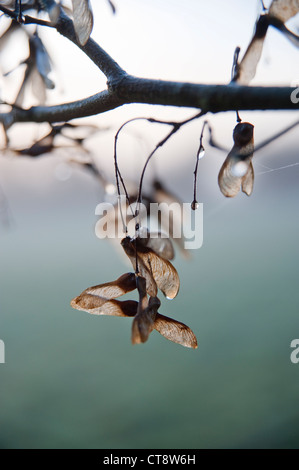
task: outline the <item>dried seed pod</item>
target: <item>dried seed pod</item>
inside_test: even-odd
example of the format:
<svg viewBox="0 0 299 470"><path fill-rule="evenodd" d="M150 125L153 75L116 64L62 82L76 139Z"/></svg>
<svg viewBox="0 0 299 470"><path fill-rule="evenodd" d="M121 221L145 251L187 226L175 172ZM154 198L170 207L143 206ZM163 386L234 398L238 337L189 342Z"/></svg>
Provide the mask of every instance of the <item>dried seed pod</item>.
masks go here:
<svg viewBox="0 0 299 470"><path fill-rule="evenodd" d="M237 195L241 187L243 192L249 196L252 193L254 180L254 172L252 164L252 159L254 150L253 125L247 122L240 122L235 128L233 133L234 145L223 164L220 170L218 178L218 182L221 192L227 197L233 197Z"/></svg>
<svg viewBox="0 0 299 470"><path fill-rule="evenodd" d="M146 279L146 288L148 295L155 297L157 294L157 285L155 281L152 273L143 262L139 255L138 250L136 253L135 243L136 245L136 240L131 240L131 237L125 237L121 242L122 247L130 260L135 271L137 271L138 267L138 274Z"/></svg>
<svg viewBox="0 0 299 470"><path fill-rule="evenodd" d="M147 229L143 230L139 231L140 238L139 239L141 244L151 249L160 256L166 259L171 260L173 259L175 255L173 245L170 239L161 232L149 232Z"/></svg>
<svg viewBox="0 0 299 470"><path fill-rule="evenodd" d="M93 15L91 5L89 0L72 0L73 8L73 18L74 26L77 38L80 44L83 46L86 44L90 36L93 26Z"/></svg>
<svg viewBox="0 0 299 470"><path fill-rule="evenodd" d="M135 270L138 268L140 275L146 279L146 285L147 293L152 297L157 297L157 288L159 288L168 299L173 299L178 294L180 283L178 274L171 262L161 257L150 248L143 245L138 238L132 240L128 236L122 240L121 245L129 258Z"/></svg>
<svg viewBox="0 0 299 470"><path fill-rule="evenodd" d="M137 289L139 294L139 300L138 304L137 313L133 321L132 328L132 344L137 344L143 342L145 342L147 338L149 333L147 333L148 327L146 320L146 316L145 313L148 306L148 300L146 290L146 279L142 277L138 276L136 281L137 285Z"/></svg>
<svg viewBox="0 0 299 470"><path fill-rule="evenodd" d="M72 300L70 304L72 308L90 313L96 315L118 316L125 317L132 317L136 315L137 311L138 303L135 301L130 300L124 301L119 301L114 299L108 300L95 295L90 294L86 293L82 293L77 297Z"/></svg>
<svg viewBox="0 0 299 470"><path fill-rule="evenodd" d="M285 23L287 21L294 16L299 12L299 0L273 0L269 8L269 13L268 11L269 16L272 16L280 20Z"/></svg>
<svg viewBox="0 0 299 470"><path fill-rule="evenodd" d="M196 349L198 345L196 337L190 328L186 325L182 323L167 317L160 314L157 314L155 319L154 328L162 335L167 339L171 341L179 344L186 347Z"/></svg>
<svg viewBox="0 0 299 470"><path fill-rule="evenodd" d="M240 63L235 66L236 72L232 80L240 85L248 85L253 78L255 77L257 66L260 60L262 53L264 41L266 36L269 24L268 15L262 15L259 19L256 25L255 33Z"/></svg>
<svg viewBox="0 0 299 470"><path fill-rule="evenodd" d="M154 328L154 323L157 315L157 311L161 304L159 299L156 297L150 297L149 301L147 300L146 289L146 279L138 277L137 284L139 293L139 302L138 306L137 313L133 321L132 328L132 343L135 344L142 343L146 342L150 334ZM143 282L138 282L139 280Z"/></svg>
<svg viewBox="0 0 299 470"><path fill-rule="evenodd" d="M285 27L284 23L294 16L299 12L299 0L273 0L266 15L261 15L257 22L255 32L253 37L241 61L237 66L235 76L233 77L233 81L241 85L248 85L255 76L258 64L262 54L263 46L269 25L276 27L280 31L298 48L299 38Z"/></svg>
<svg viewBox="0 0 299 470"><path fill-rule="evenodd" d="M132 344L144 343L148 338L153 329L155 329L168 340L189 348L197 348L197 341L195 335L189 327L182 323L167 317L159 314L160 300L156 297L151 297L147 300L146 287L146 280L141 277L137 277L137 283L139 294L139 302L130 300L124 301L120 301L113 299L107 299L93 294L87 293L88 289L71 301L71 306L75 309L87 312L94 315L101 315L125 317L134 317L132 328Z"/></svg>
<svg viewBox="0 0 299 470"><path fill-rule="evenodd" d="M134 273L125 273L116 280L102 284L90 287L84 290L84 292L82 293L91 294L95 296L98 296L104 299L114 299L123 295L136 289L136 278Z"/></svg>

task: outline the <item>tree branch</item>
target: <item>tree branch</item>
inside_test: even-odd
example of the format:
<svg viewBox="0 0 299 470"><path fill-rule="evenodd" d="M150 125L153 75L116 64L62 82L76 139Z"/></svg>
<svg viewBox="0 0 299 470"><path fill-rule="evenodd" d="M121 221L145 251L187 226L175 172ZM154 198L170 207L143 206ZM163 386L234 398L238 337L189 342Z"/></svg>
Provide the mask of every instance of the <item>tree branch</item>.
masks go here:
<svg viewBox="0 0 299 470"><path fill-rule="evenodd" d="M0 121L9 127L14 123L19 122L47 122L51 123L68 121L77 118L89 116L101 113L115 108L121 106L124 102L119 99L116 95L105 90L97 94L82 100L76 101L55 106L38 106L27 109L22 109L18 107L13 107L12 111L7 113L0 113Z"/></svg>
<svg viewBox="0 0 299 470"><path fill-rule="evenodd" d="M197 84L144 79L131 76L125 76L116 88L117 95L128 103L136 102L141 103L200 108L204 112L218 112L236 110L292 110L299 109L299 103L296 104L291 101L291 94L296 88L284 87L255 87L232 85L213 85Z"/></svg>
<svg viewBox="0 0 299 470"><path fill-rule="evenodd" d="M290 95L297 88L281 87L255 87L228 85L206 85L156 80L149 80L133 77L127 75L111 88L102 92L82 100L55 106L39 106L28 109L15 108L10 112L0 114L0 122L12 124L16 122L59 122L99 114L116 108L124 104L135 103L142 103L180 107L197 108L205 112L215 113L236 110L299 110L299 104L292 103Z"/></svg>

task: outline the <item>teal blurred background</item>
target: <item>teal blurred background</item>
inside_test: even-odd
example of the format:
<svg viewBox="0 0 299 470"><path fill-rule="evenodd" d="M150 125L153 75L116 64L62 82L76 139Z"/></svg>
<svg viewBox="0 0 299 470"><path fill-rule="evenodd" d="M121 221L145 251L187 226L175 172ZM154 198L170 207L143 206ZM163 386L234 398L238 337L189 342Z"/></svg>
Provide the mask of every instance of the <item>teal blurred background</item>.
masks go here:
<svg viewBox="0 0 299 470"><path fill-rule="evenodd" d="M1 162L1 188L5 193L9 209L10 226L3 221L0 227L0 336L6 346L6 364L0 364L0 448L174 448L298 448L299 438L298 417L299 365L290 362L291 340L299 338L298 241L298 179L299 175L298 130L294 130L254 156L256 178L254 192L250 199L241 194L232 200L226 200L217 189L217 174L226 154L207 148L206 158L200 162L199 181L199 200L204 203L204 245L187 261L177 256L174 263L180 275L182 289L174 301L163 300L160 312L184 322L192 328L200 342L198 350L188 350L167 341L154 331L147 344L132 347L130 340L131 319L96 317L70 308L69 301L88 286L114 279L127 270L124 256L120 256L110 242L97 239L94 232L96 206L101 200L101 190L92 176L73 166L65 182L56 178L62 156L47 156L37 161L4 157ZM195 124L176 137L158 157L156 169L165 184L185 202L191 200L194 163L201 125ZM293 113L243 113L242 117L254 123L258 142L297 119ZM230 147L235 115L228 113L223 116L209 117L222 144ZM94 144L103 165L112 164L113 133L108 133L107 144ZM136 157L136 148L128 144L121 151ZM146 114L161 117L159 108L152 108ZM144 108L135 107L127 113L145 114ZM129 107L117 114L119 125ZM252 31L252 20L248 26L246 43ZM132 173L129 161L122 166ZM190 17L195 2L189 1L190 12ZM105 126L105 115L98 121ZM174 118L174 110L165 110L169 114ZM226 58L228 75L231 65Z"/></svg>
<svg viewBox="0 0 299 470"><path fill-rule="evenodd" d="M201 186L204 205L204 245L187 261L177 258L175 265L180 273L182 288L176 300L163 302L160 312L186 322L194 331L200 341L198 350L188 350L167 341L154 331L147 344L133 347L130 343L131 320L111 317L93 317L83 312L72 310L68 302L86 287L118 277L128 268L109 242L97 240L93 228L96 218L93 213L97 200L96 182L86 175L76 174L66 183L53 183L52 195L42 192L27 197L16 190L9 199L14 217L13 227L1 232L1 336L6 346L6 365L0 365L1 395L0 418L0 442L2 448L62 447L73 448L179 448L298 447L298 418L299 366L290 362L290 341L299 336L298 305L298 166L257 176L255 191L251 198L241 195L228 202L218 194L215 177ZM290 164L299 161L291 150L283 156ZM282 159L282 154L271 155L273 167ZM171 182L177 189L180 179ZM214 195L207 189L214 186Z"/></svg>

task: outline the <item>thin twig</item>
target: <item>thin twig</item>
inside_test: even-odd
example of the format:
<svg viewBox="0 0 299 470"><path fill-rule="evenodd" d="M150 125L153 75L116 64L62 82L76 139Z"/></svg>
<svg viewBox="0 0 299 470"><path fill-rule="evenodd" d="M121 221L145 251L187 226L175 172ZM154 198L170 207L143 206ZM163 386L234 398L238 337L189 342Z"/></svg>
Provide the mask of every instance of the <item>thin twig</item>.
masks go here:
<svg viewBox="0 0 299 470"><path fill-rule="evenodd" d="M266 11L267 9L264 4L263 0L260 0L262 5L263 11Z"/></svg>
<svg viewBox="0 0 299 470"><path fill-rule="evenodd" d="M194 173L194 186L193 197L193 201L191 205L192 210L196 210L198 205L197 196L197 182L198 166L200 158L202 158L205 150L203 144L203 140L204 130L206 126L209 123L206 121L204 121L200 137L200 141L198 151L197 150L196 163Z"/></svg>
<svg viewBox="0 0 299 470"><path fill-rule="evenodd" d="M202 116L204 114L201 112L183 121L179 122L160 120L152 118L141 117L133 118L123 123L116 133L114 140L114 156L115 176L118 195L119 199L121 197L120 184L122 185L128 205L131 207L132 216L135 218L139 215L140 211L140 205L142 201L142 188L144 176L149 162L157 150L157 149L162 147L182 126ZM141 174L138 195L136 203L136 208L135 213L131 206L130 197L126 188L125 183L120 171L118 163L117 148L118 139L121 131L129 124L140 120L144 120L150 123L166 125L172 127L171 131L159 142L147 158ZM135 228L136 237L140 228L138 223L136 223ZM122 212L121 216L123 223L124 230L127 234L127 228L124 222Z"/></svg>
<svg viewBox="0 0 299 470"><path fill-rule="evenodd" d="M107 0L109 5L111 8L113 14L117 13L116 12L116 8L114 4L111 0Z"/></svg>
<svg viewBox="0 0 299 470"><path fill-rule="evenodd" d="M182 126L200 117L205 113L201 111L194 116L183 121L177 123L169 122L163 122L164 124L168 124L173 126L172 130L158 143L154 149L147 158L145 163L141 174L139 187L138 198L137 200L139 204L141 203L142 199L142 188L145 172L149 163L151 159L158 149L162 147Z"/></svg>
<svg viewBox="0 0 299 470"><path fill-rule="evenodd" d="M3 6L0 6L0 11L1 11L12 19L20 23L25 25L32 24L49 27L55 28L57 26L53 23L48 21L42 20L38 18L27 15L22 16L21 10L12 11L7 8Z"/></svg>
<svg viewBox="0 0 299 470"><path fill-rule="evenodd" d="M263 148L290 131L291 130L299 125L299 120L297 120L286 128L280 131L276 134L262 142L258 145L255 148L255 153Z"/></svg>

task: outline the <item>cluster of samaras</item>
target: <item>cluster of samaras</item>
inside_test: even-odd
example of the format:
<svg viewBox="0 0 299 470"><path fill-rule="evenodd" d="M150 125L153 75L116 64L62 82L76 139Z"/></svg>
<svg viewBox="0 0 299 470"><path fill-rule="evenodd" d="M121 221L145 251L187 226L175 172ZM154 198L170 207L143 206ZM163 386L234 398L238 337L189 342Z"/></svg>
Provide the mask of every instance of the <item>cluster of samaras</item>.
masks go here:
<svg viewBox="0 0 299 470"><path fill-rule="evenodd" d="M197 348L197 339L189 327L182 323L157 313L161 303L157 296L160 289L167 299L174 299L178 293L180 284L178 273L168 258L173 258L173 249L169 239L159 239L147 237L143 238L138 237L134 238L126 237L120 243L131 262L135 272L123 274L117 280L88 288L71 301L71 306L76 309L85 311L92 314L101 315L108 315L126 317L134 317L132 327L132 344L144 343L154 329L169 340L190 348ZM115 299L134 290L137 289L139 296L139 301L129 300L120 301Z"/></svg>

